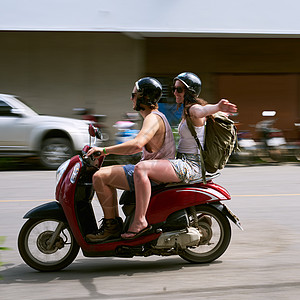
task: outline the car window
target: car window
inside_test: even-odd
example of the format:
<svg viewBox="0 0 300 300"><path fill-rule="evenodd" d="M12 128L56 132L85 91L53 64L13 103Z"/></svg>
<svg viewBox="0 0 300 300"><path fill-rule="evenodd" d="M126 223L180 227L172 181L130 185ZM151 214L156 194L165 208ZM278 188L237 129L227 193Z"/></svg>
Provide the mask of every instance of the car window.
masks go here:
<svg viewBox="0 0 300 300"><path fill-rule="evenodd" d="M12 107L5 102L1 100L0 101L0 116L11 116L15 115L11 112Z"/></svg>

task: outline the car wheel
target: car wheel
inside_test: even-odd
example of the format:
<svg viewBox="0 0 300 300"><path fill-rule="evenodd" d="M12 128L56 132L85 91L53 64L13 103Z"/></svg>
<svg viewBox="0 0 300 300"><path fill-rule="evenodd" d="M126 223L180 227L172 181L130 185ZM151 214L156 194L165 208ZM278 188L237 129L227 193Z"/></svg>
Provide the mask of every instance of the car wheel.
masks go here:
<svg viewBox="0 0 300 300"><path fill-rule="evenodd" d="M64 138L52 138L45 140L42 145L40 155L40 161L42 165L43 166L48 169L56 169L65 161L72 157L74 153L70 141Z"/></svg>

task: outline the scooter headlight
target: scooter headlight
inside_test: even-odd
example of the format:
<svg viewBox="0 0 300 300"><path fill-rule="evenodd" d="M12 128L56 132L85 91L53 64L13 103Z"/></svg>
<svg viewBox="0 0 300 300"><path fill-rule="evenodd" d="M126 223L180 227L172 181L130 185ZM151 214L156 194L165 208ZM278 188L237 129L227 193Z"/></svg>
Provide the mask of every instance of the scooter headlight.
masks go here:
<svg viewBox="0 0 300 300"><path fill-rule="evenodd" d="M70 182L74 184L79 173L81 164L79 163L80 162L76 163L73 169L73 170L72 174L70 178Z"/></svg>
<svg viewBox="0 0 300 300"><path fill-rule="evenodd" d="M59 166L56 172L56 185L58 184L62 176L66 170L70 162L70 159L69 159Z"/></svg>

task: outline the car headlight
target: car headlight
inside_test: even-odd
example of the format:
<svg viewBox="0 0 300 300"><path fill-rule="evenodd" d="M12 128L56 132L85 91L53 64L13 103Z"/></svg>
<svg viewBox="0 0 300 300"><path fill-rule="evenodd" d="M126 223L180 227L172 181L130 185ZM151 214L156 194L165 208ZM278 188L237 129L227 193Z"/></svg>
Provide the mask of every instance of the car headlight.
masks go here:
<svg viewBox="0 0 300 300"><path fill-rule="evenodd" d="M56 172L56 185L58 184L62 176L66 170L70 162L70 159L64 162L64 163L60 165Z"/></svg>

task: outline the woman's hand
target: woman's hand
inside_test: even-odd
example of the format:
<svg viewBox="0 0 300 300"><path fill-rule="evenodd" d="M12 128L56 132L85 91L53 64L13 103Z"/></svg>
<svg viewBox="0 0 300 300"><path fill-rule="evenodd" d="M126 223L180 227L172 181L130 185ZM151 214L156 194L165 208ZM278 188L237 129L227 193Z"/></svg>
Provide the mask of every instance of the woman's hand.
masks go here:
<svg viewBox="0 0 300 300"><path fill-rule="evenodd" d="M226 113L233 113L237 112L237 106L235 104L231 103L226 99L221 99L218 103L219 110Z"/></svg>

